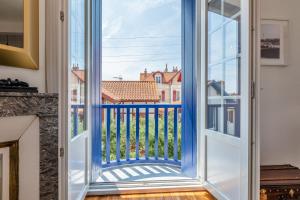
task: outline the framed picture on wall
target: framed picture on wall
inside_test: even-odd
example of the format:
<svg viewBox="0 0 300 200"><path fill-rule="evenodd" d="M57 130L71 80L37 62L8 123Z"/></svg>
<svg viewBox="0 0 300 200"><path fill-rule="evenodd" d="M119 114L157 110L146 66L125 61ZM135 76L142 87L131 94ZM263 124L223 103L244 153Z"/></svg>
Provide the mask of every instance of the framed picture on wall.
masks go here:
<svg viewBox="0 0 300 200"><path fill-rule="evenodd" d="M261 21L261 64L267 66L286 66L287 64L287 58L288 52L287 54L288 47L287 49L288 43L288 27L289 23L288 20L276 20L266 19Z"/></svg>

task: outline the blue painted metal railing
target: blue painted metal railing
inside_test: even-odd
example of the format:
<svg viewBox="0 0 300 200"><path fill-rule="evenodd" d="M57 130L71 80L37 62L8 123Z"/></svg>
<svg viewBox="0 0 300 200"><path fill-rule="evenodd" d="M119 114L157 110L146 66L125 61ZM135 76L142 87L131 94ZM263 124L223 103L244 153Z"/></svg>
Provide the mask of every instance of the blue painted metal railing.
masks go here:
<svg viewBox="0 0 300 200"><path fill-rule="evenodd" d="M102 127L105 131L105 149L101 150L105 153L105 160L102 160L102 168L111 167L117 165L137 163L164 163L176 165L180 165L181 163L178 156L179 143L178 142L179 138L178 135L181 134L178 129L179 117L179 113L181 113L182 108L182 104L119 104L115 105L107 104L99 105L104 121ZM171 112L173 115L173 127L172 132L174 141L173 144L173 156L169 157L169 139L168 137L170 132L169 127L169 116ZM84 107L81 105L72 105L73 119L74 123L73 132L74 136L78 135L78 109ZM149 125L150 117L154 120L154 127L152 127L154 132L154 154L151 158L149 154L150 144L150 129ZM144 154L141 158L140 156L141 147L140 146L141 131L142 127L145 131L145 145L143 150ZM125 136L125 158L121 159L121 136ZM159 136L163 136L163 157L159 157ZM111 161L111 145L116 145L116 160ZM163 132L159 132L159 119L162 119L164 125L163 128ZM111 132L115 131L116 142L115 144L111 144L112 137ZM131 133L131 126L135 119L135 133ZM140 126L140 119L144 117L145 123L145 127ZM131 144L131 134L135 134L135 144ZM135 148L135 157L131 157L130 153L133 147ZM113 118L114 120L116 131L112 129ZM123 123L125 130L121 131L121 123Z"/></svg>
<svg viewBox="0 0 300 200"><path fill-rule="evenodd" d="M71 105L71 109L72 117L73 118L72 121L72 126L73 124L72 131L72 136L73 138L77 136L79 133L78 126L79 128L79 111L80 109L84 109L85 106L83 105Z"/></svg>
<svg viewBox="0 0 300 200"><path fill-rule="evenodd" d="M109 167L117 165L137 163L165 163L177 165L180 165L180 161L178 158L178 147L182 144L178 144L178 122L178 116L183 106L179 104L119 104L115 105L105 104L100 106L105 117L104 123L102 127L105 127L105 132L106 136L105 145L105 161L102 161L102 167ZM174 140L173 145L173 156L169 157L169 146L168 136L170 131L168 126L170 113L173 113L173 136ZM154 144L154 157L149 156L150 127L149 126L150 116L154 121ZM116 144L111 144L112 131L111 128L112 118L115 118ZM120 144L122 135L126 135L125 142L125 158L121 160L121 148ZM159 157L159 135L163 135L163 157ZM141 131L144 128L145 140L144 149L141 149L140 143ZM116 160L111 161L111 145L116 145ZM159 131L159 118L163 119L163 123L164 125L162 134ZM131 133L131 122L135 119L135 133ZM135 144L130 144L130 138L131 134L135 134ZM134 145L135 149L135 157L130 157L130 153ZM141 128L140 119L144 118L146 126ZM121 132L121 123L124 123L125 131ZM144 155L140 158L140 151L144 151Z"/></svg>

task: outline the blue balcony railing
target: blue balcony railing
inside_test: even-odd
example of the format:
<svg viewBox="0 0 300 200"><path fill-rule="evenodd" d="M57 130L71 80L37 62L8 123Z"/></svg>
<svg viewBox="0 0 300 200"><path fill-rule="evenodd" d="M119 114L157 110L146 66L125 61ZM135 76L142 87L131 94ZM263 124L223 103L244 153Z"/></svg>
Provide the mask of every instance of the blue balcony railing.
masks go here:
<svg viewBox="0 0 300 200"><path fill-rule="evenodd" d="M71 112L72 120L71 118L72 124L72 128L71 126L72 134L72 138L76 137L81 132L79 126L82 130L83 129L84 124L83 126L84 120L83 122L84 107L86 106L82 105L71 105Z"/></svg>
<svg viewBox="0 0 300 200"><path fill-rule="evenodd" d="M100 105L102 116L102 168L118 165L137 163L164 163L176 165L180 165L181 153L181 114L182 106L179 104L120 104L116 105L106 104ZM78 128L78 124L76 124L78 116L77 110L82 107L74 105L72 106L74 122L73 135L77 135Z"/></svg>

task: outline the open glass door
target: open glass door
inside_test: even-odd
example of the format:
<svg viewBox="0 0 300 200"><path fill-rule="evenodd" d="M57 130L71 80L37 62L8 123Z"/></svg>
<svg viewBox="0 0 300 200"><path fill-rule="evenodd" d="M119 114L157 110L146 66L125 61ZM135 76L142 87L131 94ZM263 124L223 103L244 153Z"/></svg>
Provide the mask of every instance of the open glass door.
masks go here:
<svg viewBox="0 0 300 200"><path fill-rule="evenodd" d="M250 199L250 161L250 120L250 97L249 93L250 69L249 59L250 49L250 25L249 21L250 17L250 0L207 0L202 2L202 16L204 16L202 26L202 45L202 88L201 103L203 112L201 117L202 123L201 138L204 155L203 169L203 173L204 180L209 190L219 199L227 199L234 200L245 199Z"/></svg>
<svg viewBox="0 0 300 200"><path fill-rule="evenodd" d="M168 0L164 1L128 0L94 0L92 8L92 72L91 76L92 128L92 173L91 182L94 183L91 188L111 184L125 184L133 182L148 183L163 182L167 184L174 183L174 180L189 181L197 177L196 141L195 94L194 51L193 46L194 28L195 0Z"/></svg>
<svg viewBox="0 0 300 200"><path fill-rule="evenodd" d="M87 40L88 36L87 15L88 1L84 0L69 0L68 31L68 59L69 63L68 72L68 89L69 99L68 128L68 172L68 199L83 199L86 193L88 182L87 175L88 165L87 167L88 155L87 157L88 149L88 128L87 124L88 98L88 65Z"/></svg>

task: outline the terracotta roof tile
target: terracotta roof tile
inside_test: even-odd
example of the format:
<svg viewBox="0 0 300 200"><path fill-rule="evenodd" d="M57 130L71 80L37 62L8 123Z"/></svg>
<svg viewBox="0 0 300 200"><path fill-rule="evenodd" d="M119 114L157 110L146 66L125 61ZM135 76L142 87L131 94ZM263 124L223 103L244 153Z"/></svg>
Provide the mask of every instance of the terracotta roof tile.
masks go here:
<svg viewBox="0 0 300 200"><path fill-rule="evenodd" d="M166 72L162 73L164 74L165 83L166 81L167 83L171 81L172 79L172 78L176 76L178 72Z"/></svg>
<svg viewBox="0 0 300 200"><path fill-rule="evenodd" d="M146 77L148 81L102 81L102 93L103 97L104 97L113 103L120 102L159 102L159 97L157 87L154 81L154 80L153 76L150 76ZM85 79L84 70L78 70L80 69L76 70L72 70L72 73L77 77L78 77L83 83Z"/></svg>
<svg viewBox="0 0 300 200"><path fill-rule="evenodd" d="M76 70L72 70L72 73L76 76L83 82L84 82L85 78L85 71L83 70L78 69Z"/></svg>
<svg viewBox="0 0 300 200"><path fill-rule="evenodd" d="M113 99L114 99L121 102L159 102L159 99L157 87L155 83L154 82L144 81L103 81L102 84L102 93L105 94Z"/></svg>

